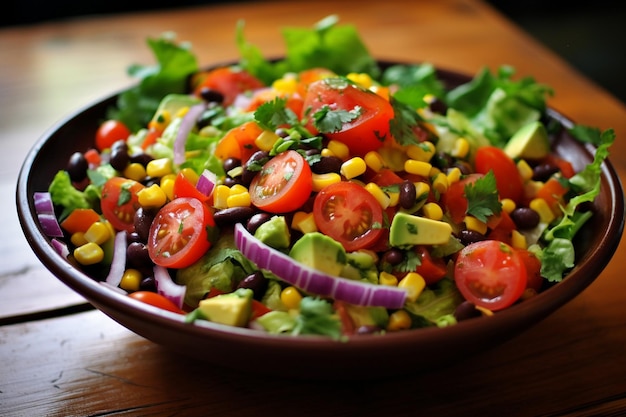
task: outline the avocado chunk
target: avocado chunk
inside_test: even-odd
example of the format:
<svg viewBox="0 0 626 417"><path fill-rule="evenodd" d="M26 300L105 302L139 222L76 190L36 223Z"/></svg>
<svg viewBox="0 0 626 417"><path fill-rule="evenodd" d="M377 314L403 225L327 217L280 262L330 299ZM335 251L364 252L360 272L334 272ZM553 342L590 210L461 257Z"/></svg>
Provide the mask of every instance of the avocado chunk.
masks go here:
<svg viewBox="0 0 626 417"><path fill-rule="evenodd" d="M333 276L338 276L346 264L347 261L346 252L342 245L330 237L318 232L311 232L303 235L293 246L289 254L290 257L303 264Z"/></svg>
<svg viewBox="0 0 626 417"><path fill-rule="evenodd" d="M417 245L435 245L446 244L449 240L453 228L448 223L431 219L408 214L399 211L393 218L390 230L389 242L391 246L398 247Z"/></svg>
<svg viewBox="0 0 626 417"><path fill-rule="evenodd" d="M284 216L273 216L272 218L260 225L254 233L254 237L269 246L276 249L284 249L289 247L291 238L288 225Z"/></svg>
<svg viewBox="0 0 626 417"><path fill-rule="evenodd" d="M542 159L550 153L550 145L547 130L541 121L536 121L525 125L516 132L507 143L504 149L505 153L510 157L514 159L519 158L533 160Z"/></svg>
<svg viewBox="0 0 626 417"><path fill-rule="evenodd" d="M217 295L217 296L201 300L198 308L206 320L222 324L233 326L242 327L246 326L250 318L252 309L253 290L245 288L241 288L231 293Z"/></svg>
<svg viewBox="0 0 626 417"><path fill-rule="evenodd" d="M202 102L202 100L191 95L185 94L167 94L161 101L157 110L153 116L152 121L157 123L165 111L173 118L184 108L189 107Z"/></svg>
<svg viewBox="0 0 626 417"><path fill-rule="evenodd" d="M375 326L382 329L386 328L389 320L389 312L383 307L360 306L349 304L344 304L346 311L357 329L364 326Z"/></svg>

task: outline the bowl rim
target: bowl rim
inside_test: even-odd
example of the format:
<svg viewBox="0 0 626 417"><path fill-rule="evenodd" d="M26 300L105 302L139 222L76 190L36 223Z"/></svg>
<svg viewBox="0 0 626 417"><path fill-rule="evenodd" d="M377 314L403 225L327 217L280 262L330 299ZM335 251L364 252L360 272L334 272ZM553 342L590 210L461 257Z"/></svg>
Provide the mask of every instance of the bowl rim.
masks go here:
<svg viewBox="0 0 626 417"><path fill-rule="evenodd" d="M585 257L590 259L596 257L594 262L578 263L568 274L576 273L577 279L567 280L568 276L557 284L533 297L488 317L483 317L478 320L465 320L445 328L430 327L403 332L390 332L383 335L360 335L341 342L319 336L286 337L244 328L239 328L208 322L185 323L183 317L134 300L99 283L72 265L57 253L50 243L50 239L44 235L36 219L32 195L34 191L30 185L30 180L36 173L31 170L38 156L59 130L84 113L113 103L124 88L78 109L72 112L51 127L39 138L28 152L19 172L16 190L16 202L19 221L28 242L35 254L48 270L66 285L86 298L88 302L118 321L117 314L131 315L138 319L152 321L161 326L166 326L203 337L211 337L223 341L235 341L239 343L276 345L277 340L288 349L304 346L330 352L339 349L383 349L399 345L414 344L427 340L453 341L460 337L472 337L478 328L485 333L497 335L510 325L528 327L543 319L578 295L596 279L609 262L620 241L624 226L624 196L620 178L608 158L602 165L603 187L611 200L610 219L597 244ZM467 80L469 75L441 68L436 69L443 78ZM549 115L567 126L572 126L573 122L561 113L549 107ZM591 144L578 145L583 152L593 156L595 148ZM403 64L403 62L378 60L380 64ZM108 314L104 306L112 308L115 314ZM549 303L543 302L548 297L552 298Z"/></svg>

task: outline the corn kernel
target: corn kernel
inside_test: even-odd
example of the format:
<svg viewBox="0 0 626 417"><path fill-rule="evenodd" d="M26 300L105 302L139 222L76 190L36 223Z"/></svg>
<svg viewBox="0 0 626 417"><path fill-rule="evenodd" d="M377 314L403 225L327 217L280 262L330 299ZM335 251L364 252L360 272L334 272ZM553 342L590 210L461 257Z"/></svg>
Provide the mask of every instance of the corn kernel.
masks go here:
<svg viewBox="0 0 626 417"><path fill-rule="evenodd" d="M449 186L447 176L440 172L433 177L432 182L433 190L434 188L437 192L442 194L446 192Z"/></svg>
<svg viewBox="0 0 626 417"><path fill-rule="evenodd" d="M398 287L407 290L407 298L411 301L415 301L423 291L426 285L425 279L417 272L409 272L398 282Z"/></svg>
<svg viewBox="0 0 626 417"><path fill-rule="evenodd" d="M298 290L298 289L292 286L288 286L282 290L280 294L280 298L283 304L289 309L298 309L301 301L302 300L302 296Z"/></svg>
<svg viewBox="0 0 626 417"><path fill-rule="evenodd" d="M408 313L404 310L399 310L392 313L389 317L389 321L387 327L387 331L395 331L406 330L411 328L411 319Z"/></svg>
<svg viewBox="0 0 626 417"><path fill-rule="evenodd" d="M162 178L161 177L160 185L159 183L160 188L165 194L170 201L174 199L174 192L175 176L173 175L168 175Z"/></svg>
<svg viewBox="0 0 626 417"><path fill-rule="evenodd" d="M248 192L248 190L244 185L240 184L234 184L234 185L230 187L229 192L231 196L233 196L239 194Z"/></svg>
<svg viewBox="0 0 626 417"><path fill-rule="evenodd" d="M464 221L465 225L468 230L475 231L479 233L484 235L487 231L487 226L485 222L483 222L476 218L472 216L465 216Z"/></svg>
<svg viewBox="0 0 626 417"><path fill-rule="evenodd" d="M334 157L336 156L331 150L327 148L323 148L320 152L320 155L323 157Z"/></svg>
<svg viewBox="0 0 626 417"><path fill-rule="evenodd" d="M297 211L299 212L294 213L291 226L292 229L297 230L303 233L309 233L319 231L315 222L313 213L308 213L301 211Z"/></svg>
<svg viewBox="0 0 626 417"><path fill-rule="evenodd" d="M430 192L430 188L429 184L425 182L419 181L420 182L415 182L414 184L416 188L416 200L419 201L427 198Z"/></svg>
<svg viewBox="0 0 626 417"><path fill-rule="evenodd" d="M196 185L199 179L199 176L193 169L189 168L182 168L180 172L191 184Z"/></svg>
<svg viewBox="0 0 626 417"><path fill-rule="evenodd" d="M389 87L378 85L373 85L368 89L371 91L375 93L384 99L388 101L389 101L390 97L390 92Z"/></svg>
<svg viewBox="0 0 626 417"><path fill-rule="evenodd" d="M447 176L447 180L449 185L453 184L457 182L461 179L462 173L461 171L458 167L454 167L449 170L446 175Z"/></svg>
<svg viewBox="0 0 626 417"><path fill-rule="evenodd" d="M505 198L501 200L501 202L502 210L507 213L510 214L516 207L516 203L511 199Z"/></svg>
<svg viewBox="0 0 626 417"><path fill-rule="evenodd" d="M456 158L465 158L468 154L470 149L470 145L467 139L462 137L460 137L455 140L453 148L451 151L451 155Z"/></svg>
<svg viewBox="0 0 626 417"><path fill-rule="evenodd" d="M139 163L129 163L123 171L123 175L127 178L137 181L142 181L147 175L145 167Z"/></svg>
<svg viewBox="0 0 626 417"><path fill-rule="evenodd" d="M125 270L122 276L119 286L123 289L127 291L135 291L139 290L141 282L143 278L141 272L135 269L130 268Z"/></svg>
<svg viewBox="0 0 626 417"><path fill-rule="evenodd" d="M522 159L517 162L517 168L519 173L523 180L523 181L527 181L532 179L533 175L533 170L525 160Z"/></svg>
<svg viewBox="0 0 626 417"><path fill-rule="evenodd" d="M228 197L230 197L230 189L227 185L219 184L214 190L213 196L214 200L213 206L218 209L223 209L228 208L227 201Z"/></svg>
<svg viewBox="0 0 626 417"><path fill-rule="evenodd" d="M429 176L432 166L430 163L413 159L410 159L404 162L404 170L408 173L418 175L425 177Z"/></svg>
<svg viewBox="0 0 626 417"><path fill-rule="evenodd" d="M513 230L512 232L512 236L511 243L514 248L521 249L527 249L527 243L525 235L524 235L517 230Z"/></svg>
<svg viewBox="0 0 626 417"><path fill-rule="evenodd" d="M398 280L396 276L387 272L383 271L379 274L379 285L397 286L398 284Z"/></svg>
<svg viewBox="0 0 626 417"><path fill-rule="evenodd" d="M151 177L155 178L162 177L173 172L172 169L172 162L170 158L160 158L152 160L147 164L146 169L146 174Z"/></svg>
<svg viewBox="0 0 626 417"><path fill-rule="evenodd" d="M95 243L98 245L102 244L112 237L110 230L105 223L97 221L92 224L84 234L84 238L89 242Z"/></svg>
<svg viewBox="0 0 626 417"><path fill-rule="evenodd" d="M348 159L350 155L350 151L347 145L342 142L335 140L330 140L327 147L333 154L344 161Z"/></svg>
<svg viewBox="0 0 626 417"><path fill-rule="evenodd" d="M89 242L85 239L85 233L83 232L76 232L71 235L70 240L73 245L77 247L87 243Z"/></svg>
<svg viewBox="0 0 626 417"><path fill-rule="evenodd" d="M347 78L351 81L366 89L368 89L373 86L373 81L372 79L368 74L364 73L350 73L345 77Z"/></svg>
<svg viewBox="0 0 626 417"><path fill-rule="evenodd" d="M387 207L394 207L398 205L399 203L400 193L396 191L388 191L387 194L389 197L389 206Z"/></svg>
<svg viewBox="0 0 626 417"><path fill-rule="evenodd" d="M157 131L161 132L168 126L171 121L171 113L167 110L161 110L155 118L149 122L148 127Z"/></svg>
<svg viewBox="0 0 626 417"><path fill-rule="evenodd" d="M313 174L312 179L313 191L318 192L327 186L336 183L341 182L341 177L338 173L330 172L332 173L320 174Z"/></svg>
<svg viewBox="0 0 626 417"><path fill-rule="evenodd" d="M374 151L370 151L364 156L364 160L367 166L368 167L375 172L379 172L384 166L384 162L381 156L378 152Z"/></svg>
<svg viewBox="0 0 626 417"><path fill-rule="evenodd" d="M536 198L530 201L529 207L538 213L540 217L540 221L547 224L551 223L555 219L555 215L549 205L544 199L540 198Z"/></svg>
<svg viewBox="0 0 626 417"><path fill-rule="evenodd" d="M100 262L104 259L104 252L101 247L97 243L89 242L76 248L73 253L74 257L76 261L83 265L91 265L96 264Z"/></svg>
<svg viewBox="0 0 626 417"><path fill-rule="evenodd" d="M441 207L437 203L433 202L428 202L430 203L426 203L422 208L422 211L425 217L426 217L433 220L441 220L443 217L443 211Z"/></svg>
<svg viewBox="0 0 626 417"><path fill-rule="evenodd" d="M383 209L389 207L390 202L390 198L377 184L373 183L368 183L364 188L377 200Z"/></svg>
<svg viewBox="0 0 626 417"><path fill-rule="evenodd" d="M137 193L138 201L141 206L147 208L159 208L163 206L167 201L168 197L159 185L154 184L149 187L145 188L141 190Z"/></svg>
<svg viewBox="0 0 626 417"><path fill-rule="evenodd" d="M249 207L251 204L251 199L250 195L248 191L244 192L239 192L228 196L226 202L227 207L231 208L232 207Z"/></svg>
<svg viewBox="0 0 626 417"><path fill-rule="evenodd" d="M406 146L406 152L410 159L411 159L423 162L429 162L434 155L436 150L434 145L431 141L426 141L419 144L412 145Z"/></svg>
<svg viewBox="0 0 626 417"><path fill-rule="evenodd" d="M263 130L263 132L255 139L254 143L260 150L268 152L272 149L274 145L280 138L276 133L268 130Z"/></svg>
<svg viewBox="0 0 626 417"><path fill-rule="evenodd" d="M282 78L275 80L272 84L272 88L277 91L282 93L291 94L297 92L298 82L296 78L293 74L286 74Z"/></svg>

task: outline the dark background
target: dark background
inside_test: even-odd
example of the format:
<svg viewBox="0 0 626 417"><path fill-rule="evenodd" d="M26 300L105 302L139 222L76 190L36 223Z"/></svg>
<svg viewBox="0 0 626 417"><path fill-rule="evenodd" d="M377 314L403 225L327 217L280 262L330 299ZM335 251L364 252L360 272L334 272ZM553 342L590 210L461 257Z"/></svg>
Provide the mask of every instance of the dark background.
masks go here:
<svg viewBox="0 0 626 417"><path fill-rule="evenodd" d="M626 70L626 54L624 46L626 23L626 3L604 0L587 1L582 4L560 0L527 0L523 1L507 0L485 0L524 29L540 42L559 55L584 74L606 89L626 104L626 84L623 80ZM105 2L90 0L74 0L48 1L35 5L28 1L20 0L11 0L0 9L0 27L4 26L25 25L45 21L57 20L75 16L138 11L146 9L158 9L219 3L225 0L185 0L171 1L153 0L148 3L138 3L131 0L110 0Z"/></svg>

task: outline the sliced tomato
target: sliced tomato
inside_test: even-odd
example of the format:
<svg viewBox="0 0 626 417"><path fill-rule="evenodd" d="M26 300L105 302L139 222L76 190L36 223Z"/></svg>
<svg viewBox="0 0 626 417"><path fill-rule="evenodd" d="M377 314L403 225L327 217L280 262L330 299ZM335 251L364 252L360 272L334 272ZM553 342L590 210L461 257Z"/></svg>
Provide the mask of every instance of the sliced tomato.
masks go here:
<svg viewBox="0 0 626 417"><path fill-rule="evenodd" d="M446 211L454 223L458 224L464 221L468 207L468 202L465 193L465 187L469 184L471 184L483 176L480 174L469 174L469 175L451 184L445 193L441 195L441 202Z"/></svg>
<svg viewBox="0 0 626 417"><path fill-rule="evenodd" d="M129 297L142 302L165 310L170 311L175 313L184 314L184 311L179 308L170 300L164 296L160 294L150 291L137 291L129 294Z"/></svg>
<svg viewBox="0 0 626 417"><path fill-rule="evenodd" d="M107 219L116 230L124 230L130 232L134 231L134 216L136 211L140 208L137 193L143 189L144 185L134 180L122 177L113 177L104 184L101 195L101 207L103 216Z"/></svg>
<svg viewBox="0 0 626 417"><path fill-rule="evenodd" d="M177 198L168 203L159 210L151 226L147 244L150 257L155 264L169 268L183 268L196 262L211 246L209 239L209 228L215 227L214 217L206 205L194 198Z"/></svg>
<svg viewBox="0 0 626 417"><path fill-rule="evenodd" d="M495 215L491 216L488 220L487 225L490 229L487 235L489 239L498 240L511 245L512 234L513 230L517 228L515 224L508 213L503 210L499 215Z"/></svg>
<svg viewBox="0 0 626 417"><path fill-rule="evenodd" d="M541 275L541 263L540 259L531 252L525 249L516 249L525 265L527 274L527 288L532 289L538 292L540 291L544 281L543 277Z"/></svg>
<svg viewBox="0 0 626 417"><path fill-rule="evenodd" d="M312 191L312 173L310 167L302 155L295 151L291 150L281 153L270 159L256 175L249 186L249 190L252 204L261 209L273 213L286 213L300 208L309 198Z"/></svg>
<svg viewBox="0 0 626 417"><path fill-rule="evenodd" d="M510 306L518 300L525 290L527 283L527 274L524 262L517 251L505 243L493 240L484 240L469 245L461 250L455 262L454 271L454 277L457 287L466 300L475 304L493 311L500 310Z"/></svg>
<svg viewBox="0 0 626 417"><path fill-rule="evenodd" d="M349 120L342 123L339 129L323 129L322 133L328 138L342 142L348 146L352 154L356 156L362 156L381 147L384 142L391 139L390 128L390 122L394 117L394 112L390 102L373 92L363 89L340 78L329 78L311 83L304 99L303 116L309 119L307 126L313 132L320 132L319 124L314 122L316 113L326 107L331 112L349 112L353 114Z"/></svg>
<svg viewBox="0 0 626 417"><path fill-rule="evenodd" d="M434 284L444 278L447 273L447 269L445 261L441 258L437 258L433 257L425 246L417 246L415 250L419 257L421 262L419 266L417 266L415 271L423 277L427 285Z"/></svg>
<svg viewBox="0 0 626 417"><path fill-rule="evenodd" d="M523 181L515 163L502 149L494 146L484 146L477 149L475 157L475 171L482 174L487 174L490 170L493 171L496 180L496 184L500 198L508 198L518 203L521 201L524 195L524 188Z"/></svg>
<svg viewBox="0 0 626 417"><path fill-rule="evenodd" d="M264 130L254 121L249 121L237 127L233 128L227 132L217 145L214 153L216 157L223 161L229 158L237 158L244 164L258 148L255 144L255 141Z"/></svg>
<svg viewBox="0 0 626 417"><path fill-rule="evenodd" d="M121 121L111 119L102 123L97 130L95 140L95 144L98 150L102 151L111 147L117 140L125 140L129 137L131 133L128 127Z"/></svg>
<svg viewBox="0 0 626 417"><path fill-rule="evenodd" d="M203 202L207 202L209 199L209 197L198 190L195 185L191 180L186 177L184 171L180 171L176 176L174 183L173 192L174 198L186 197L195 198Z"/></svg>
<svg viewBox="0 0 626 417"><path fill-rule="evenodd" d="M314 202L314 219L320 231L338 241L348 252L369 247L375 243L383 231L383 211L377 200L366 190L361 186L352 182L343 181L324 187L316 196Z"/></svg>
<svg viewBox="0 0 626 417"><path fill-rule="evenodd" d="M272 101L277 98L285 99L285 106L299 116L302 112L304 102L302 97L298 93L290 94L280 92L272 88L267 88L255 91L253 94L251 100L245 111L250 112L255 111L258 107L267 102Z"/></svg>
<svg viewBox="0 0 626 417"><path fill-rule="evenodd" d="M209 71L198 73L193 81L194 94L200 96L203 88L208 88L220 92L224 98L223 105L227 106L231 105L239 94L258 89L264 87L264 84L257 78L247 71L231 67L224 67L214 69Z"/></svg>

